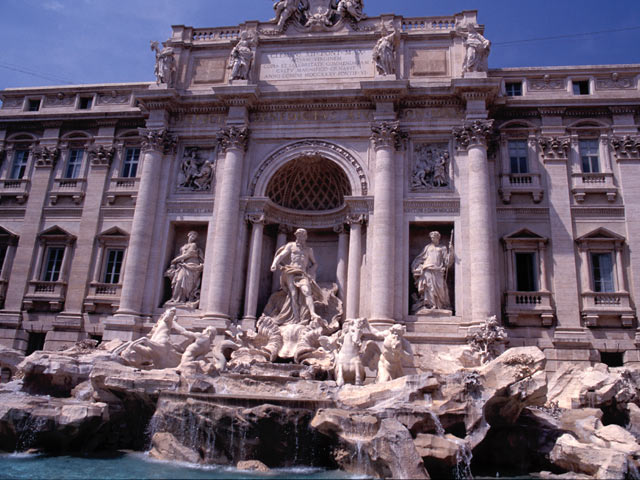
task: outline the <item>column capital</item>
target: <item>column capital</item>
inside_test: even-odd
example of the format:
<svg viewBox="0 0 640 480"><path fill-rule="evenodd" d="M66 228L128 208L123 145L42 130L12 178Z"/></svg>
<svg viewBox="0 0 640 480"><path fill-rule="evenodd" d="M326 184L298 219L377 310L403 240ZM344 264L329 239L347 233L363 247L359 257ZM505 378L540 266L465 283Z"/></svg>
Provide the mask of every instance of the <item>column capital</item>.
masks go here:
<svg viewBox="0 0 640 480"><path fill-rule="evenodd" d="M116 150L114 146L98 145L93 145L88 151L91 166L96 167L107 167L110 165L113 158Z"/></svg>
<svg viewBox="0 0 640 480"><path fill-rule="evenodd" d="M60 155L60 149L57 147L52 147L38 146L33 149L33 155L35 159L35 166L38 167L52 168L57 161Z"/></svg>
<svg viewBox="0 0 640 480"><path fill-rule="evenodd" d="M260 224L264 225L266 220L265 217L264 213L259 214L255 213L251 213L253 214L247 214L245 218L246 218L247 222L249 222L253 224Z"/></svg>
<svg viewBox="0 0 640 480"><path fill-rule="evenodd" d="M163 153L168 153L176 147L177 139L169 131L164 128L138 128L139 135L142 140L142 151L155 151Z"/></svg>
<svg viewBox="0 0 640 480"><path fill-rule="evenodd" d="M230 126L220 130L217 135L217 140L221 149L225 154L228 149L238 149L243 151L247 151L249 136L249 129L245 126L240 127L234 126Z"/></svg>
<svg viewBox="0 0 640 480"><path fill-rule="evenodd" d="M350 214L346 216L346 223L350 225L357 224L362 224L366 223L367 219L367 215L365 214Z"/></svg>
<svg viewBox="0 0 640 480"><path fill-rule="evenodd" d="M549 160L566 160L568 157L568 153L571 147L571 139L568 137L551 137L539 136L537 141L542 153L544 159Z"/></svg>
<svg viewBox="0 0 640 480"><path fill-rule="evenodd" d="M474 120L476 121L467 122L461 127L455 127L452 132L457 144L458 149L465 150L472 146L487 146L494 132L493 127L494 120Z"/></svg>
<svg viewBox="0 0 640 480"><path fill-rule="evenodd" d="M399 151L403 146L405 141L408 136L405 132L400 131L398 121L383 121L379 122L371 123L371 128L372 134L370 138L373 142L376 150L383 148L391 148Z"/></svg>
<svg viewBox="0 0 640 480"><path fill-rule="evenodd" d="M334 226L333 229L334 232L340 234L338 235L346 234L346 230L345 225L344 223L341 223Z"/></svg>

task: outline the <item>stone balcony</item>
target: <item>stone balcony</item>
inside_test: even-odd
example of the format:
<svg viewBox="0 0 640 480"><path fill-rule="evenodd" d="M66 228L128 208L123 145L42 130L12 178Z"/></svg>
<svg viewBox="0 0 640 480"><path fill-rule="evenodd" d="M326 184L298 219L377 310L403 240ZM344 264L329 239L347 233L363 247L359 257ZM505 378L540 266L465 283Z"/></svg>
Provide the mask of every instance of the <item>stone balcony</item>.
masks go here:
<svg viewBox="0 0 640 480"><path fill-rule="evenodd" d="M104 306L114 312L118 309L119 305L122 288L122 284L117 284L93 282L90 285L88 294L85 298L84 303L84 310L88 312L94 312L100 306Z"/></svg>
<svg viewBox="0 0 640 480"><path fill-rule="evenodd" d="M79 205L82 201L85 195L86 183L86 179L71 179L62 178L58 179L55 179L53 186L50 192L50 200L51 204L55 205L60 197L70 197L75 204Z"/></svg>
<svg viewBox="0 0 640 480"><path fill-rule="evenodd" d="M635 311L631 304L630 295L628 292L582 292L582 316L587 327L595 327L603 325L603 321L607 318L613 318L618 319L623 327L632 327L635 316Z"/></svg>
<svg viewBox="0 0 640 480"><path fill-rule="evenodd" d="M512 194L520 194L531 195L534 202L538 204L541 200L543 195L543 189L541 185L541 178L540 174L534 173L513 173L501 175L500 188L500 194L504 203L510 203Z"/></svg>
<svg viewBox="0 0 640 480"><path fill-rule="evenodd" d="M575 200L579 203L583 202L587 194L602 194L606 195L608 201L612 202L616 200L617 193L617 189L614 184L613 179L613 174L609 172L603 173L576 173L572 174L572 192Z"/></svg>
<svg viewBox="0 0 640 480"><path fill-rule="evenodd" d="M4 179L0 181L0 199L6 197L13 197L17 203L21 204L25 203L29 195L30 183L30 179Z"/></svg>
<svg viewBox="0 0 640 480"><path fill-rule="evenodd" d="M33 280L28 283L27 292L23 299L23 307L27 310L33 310L36 303L44 303L48 304L50 310L56 312L62 310L66 294L67 283L62 281L56 281L54 282L46 281Z"/></svg>
<svg viewBox="0 0 640 480"><path fill-rule="evenodd" d="M516 291L505 292L505 314L509 324L516 326L532 326L531 320L535 321L538 325L547 326L552 326L555 311L552 302L552 293L547 291L522 292Z"/></svg>
<svg viewBox="0 0 640 480"><path fill-rule="evenodd" d="M108 205L113 205L118 197L127 197L131 199L134 205L137 196L140 180L139 178L125 177L115 177L110 180L110 183L106 194L106 200Z"/></svg>

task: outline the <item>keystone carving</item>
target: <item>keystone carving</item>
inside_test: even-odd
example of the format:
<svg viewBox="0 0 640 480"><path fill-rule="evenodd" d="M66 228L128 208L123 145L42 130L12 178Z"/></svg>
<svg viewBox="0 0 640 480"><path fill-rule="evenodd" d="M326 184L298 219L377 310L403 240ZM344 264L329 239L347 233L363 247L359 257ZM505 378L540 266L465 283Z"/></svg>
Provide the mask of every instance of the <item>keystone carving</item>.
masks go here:
<svg viewBox="0 0 640 480"><path fill-rule="evenodd" d="M248 146L249 130L246 126L240 127L231 126L220 130L217 136L217 140L223 152L226 153L227 150L232 148L239 149L246 151Z"/></svg>
<svg viewBox="0 0 640 480"><path fill-rule="evenodd" d="M490 138L493 134L493 120L476 120L474 121L465 123L463 127L457 127L453 129L453 134L459 149L466 149L474 145L482 145L486 147L488 145Z"/></svg>

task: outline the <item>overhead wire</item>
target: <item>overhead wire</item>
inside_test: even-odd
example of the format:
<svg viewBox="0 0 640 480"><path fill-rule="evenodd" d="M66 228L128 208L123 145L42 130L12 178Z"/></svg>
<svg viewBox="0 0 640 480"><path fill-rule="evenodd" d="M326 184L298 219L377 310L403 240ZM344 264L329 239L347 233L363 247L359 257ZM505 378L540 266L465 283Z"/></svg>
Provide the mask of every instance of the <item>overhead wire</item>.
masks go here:
<svg viewBox="0 0 640 480"><path fill-rule="evenodd" d="M42 72L38 72L30 69L26 67L5 62L0 62L0 67L5 69L27 74L33 76L56 82L61 82L65 84L72 84L77 83L61 77Z"/></svg>
<svg viewBox="0 0 640 480"><path fill-rule="evenodd" d="M620 32L636 30L640 30L640 26L632 26L634 27L629 27L617 29L605 30L590 32L560 35L551 36L545 37L539 37L527 39L507 41L501 42L493 42L493 46L502 45L513 45L523 43L535 42L540 41L560 39L573 38L596 35L608 33L616 33Z"/></svg>

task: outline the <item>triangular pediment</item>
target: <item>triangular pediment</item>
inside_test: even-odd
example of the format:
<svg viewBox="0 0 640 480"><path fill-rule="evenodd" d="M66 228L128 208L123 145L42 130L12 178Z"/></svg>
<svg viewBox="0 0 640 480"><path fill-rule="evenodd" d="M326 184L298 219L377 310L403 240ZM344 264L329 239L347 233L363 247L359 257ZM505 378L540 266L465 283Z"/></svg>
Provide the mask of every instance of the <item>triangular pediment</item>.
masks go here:
<svg viewBox="0 0 640 480"><path fill-rule="evenodd" d="M40 231L39 237L63 237L67 239L75 239L75 236L71 234L62 228L56 225L48 228L41 232Z"/></svg>
<svg viewBox="0 0 640 480"><path fill-rule="evenodd" d="M600 227L576 239L577 243L578 242L589 240L602 240L619 241L623 241L626 239L624 237L603 227Z"/></svg>
<svg viewBox="0 0 640 480"><path fill-rule="evenodd" d="M539 235L526 228L522 228L510 234L503 237L505 240L510 239L528 239L545 240L546 238Z"/></svg>
<svg viewBox="0 0 640 480"><path fill-rule="evenodd" d="M97 236L100 238L128 238L129 234L123 230L118 227L114 226L104 231Z"/></svg>
<svg viewBox="0 0 640 480"><path fill-rule="evenodd" d="M0 227L0 238L18 238L18 235L11 231L1 226Z"/></svg>

